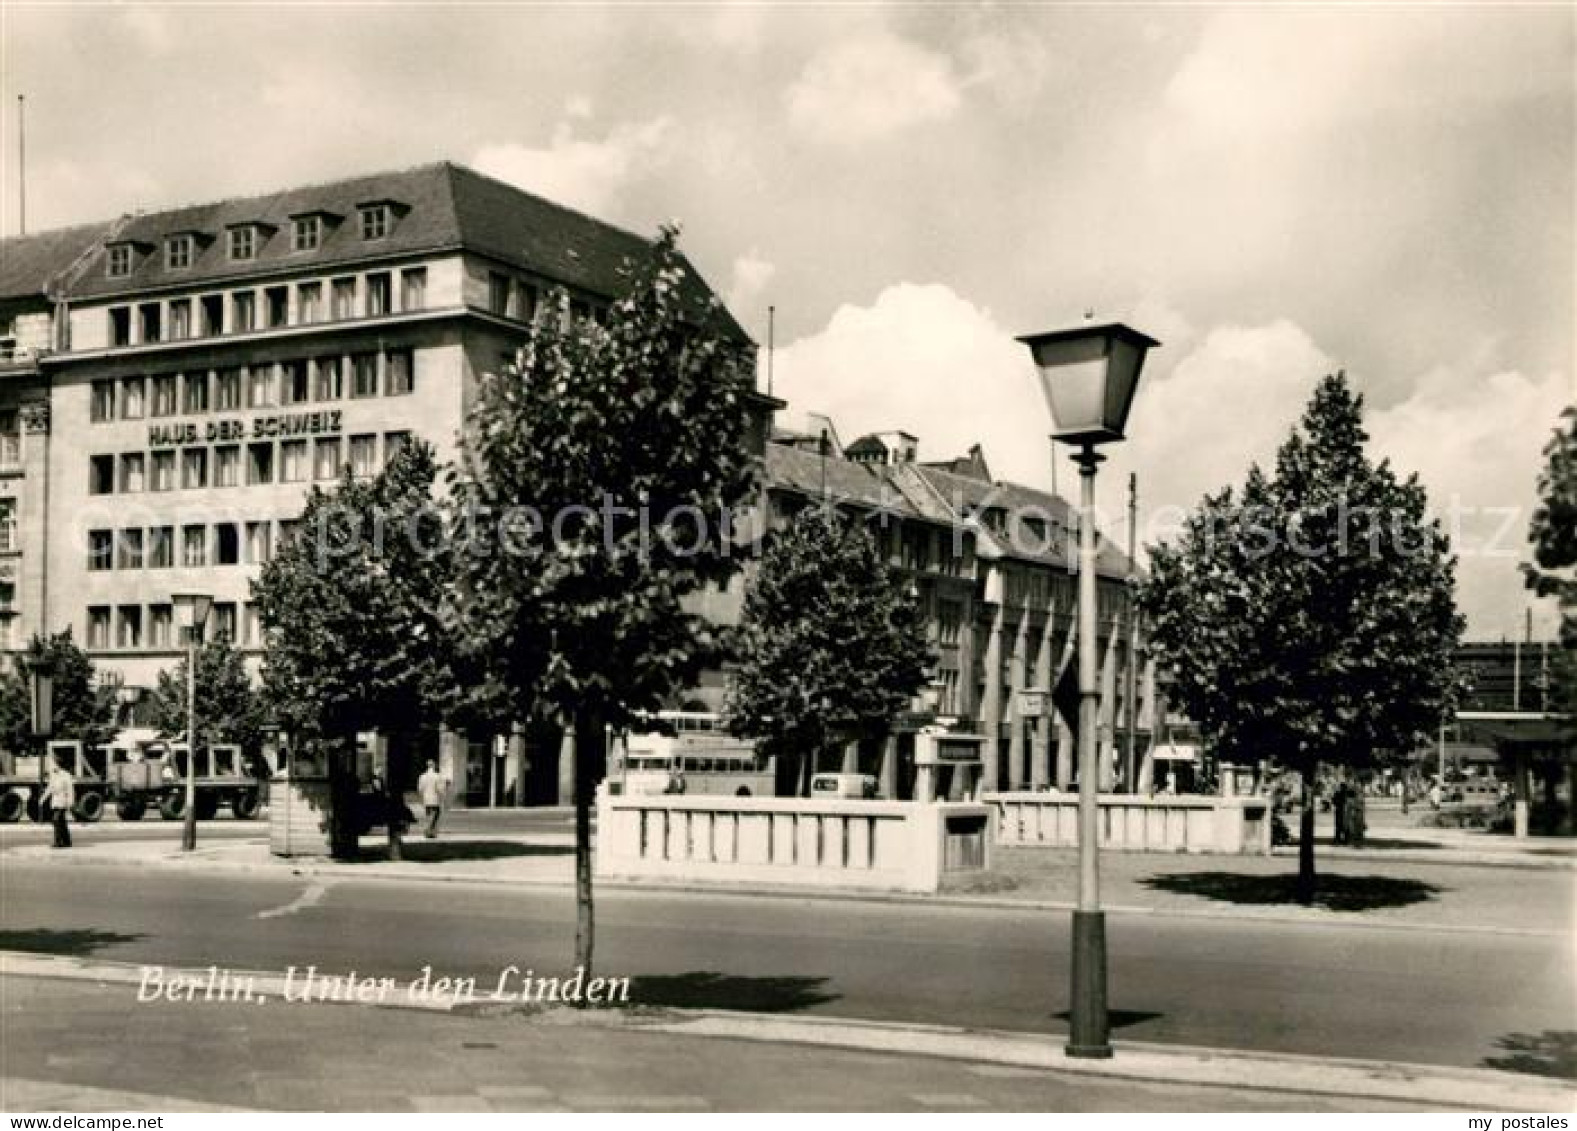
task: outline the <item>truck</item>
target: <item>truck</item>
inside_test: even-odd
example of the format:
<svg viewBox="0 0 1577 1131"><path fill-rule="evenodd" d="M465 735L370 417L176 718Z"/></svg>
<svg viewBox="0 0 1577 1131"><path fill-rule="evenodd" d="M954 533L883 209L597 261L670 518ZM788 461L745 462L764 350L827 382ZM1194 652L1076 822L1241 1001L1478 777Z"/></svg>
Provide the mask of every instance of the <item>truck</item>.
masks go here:
<svg viewBox="0 0 1577 1131"><path fill-rule="evenodd" d="M24 815L36 820L42 819L40 799L47 785L48 769L57 758L70 769L76 786L76 802L72 811L78 820L89 823L99 820L103 813L108 787L105 778L106 754L85 749L80 741L49 741L44 754L24 754L0 753L0 822L11 823L21 820Z"/></svg>

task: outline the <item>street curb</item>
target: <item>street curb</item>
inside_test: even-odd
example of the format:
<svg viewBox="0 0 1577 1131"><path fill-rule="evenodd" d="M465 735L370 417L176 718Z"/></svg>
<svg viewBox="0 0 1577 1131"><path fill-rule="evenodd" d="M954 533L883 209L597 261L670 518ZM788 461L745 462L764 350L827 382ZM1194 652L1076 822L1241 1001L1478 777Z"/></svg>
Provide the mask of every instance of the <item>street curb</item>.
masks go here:
<svg viewBox="0 0 1577 1131"><path fill-rule="evenodd" d="M572 880L459 873L433 874L410 870L367 871L365 865L303 862L256 863L206 858L201 847L191 856L130 856L77 849L59 852L39 846L20 846L0 855L0 872L9 856L56 866L155 868L257 875L276 878L307 877L338 881L350 880L538 888L573 889ZM1071 912L1077 907L1073 901L1016 900L1007 898L854 890L842 891L786 885L730 885L604 878L596 881L596 889L653 894L749 897L999 911ZM1318 927L1352 927L1379 930L1565 939L1572 933L1565 929L1336 918L1336 911L1316 917L1241 911L1107 904L1107 914Z"/></svg>
<svg viewBox="0 0 1577 1131"><path fill-rule="evenodd" d="M1044 1069L1068 1075L1351 1099L1357 1098L1468 1110L1564 1112L1577 1105L1577 1091L1560 1083L1500 1071L1114 1040L1114 1056L1104 1061L1067 1057L1061 1035L710 1010L663 1009L654 1015L560 1008L550 1012L550 1020L630 1033L652 1033L844 1049ZM0 950L0 976L140 985L143 967L155 966ZM475 1004L459 1007L441 1001L396 999L377 1003L337 1001L314 1003L474 1016ZM253 977L259 993L282 996L283 975L264 972L229 971ZM161 967L163 972L201 979L209 968Z"/></svg>

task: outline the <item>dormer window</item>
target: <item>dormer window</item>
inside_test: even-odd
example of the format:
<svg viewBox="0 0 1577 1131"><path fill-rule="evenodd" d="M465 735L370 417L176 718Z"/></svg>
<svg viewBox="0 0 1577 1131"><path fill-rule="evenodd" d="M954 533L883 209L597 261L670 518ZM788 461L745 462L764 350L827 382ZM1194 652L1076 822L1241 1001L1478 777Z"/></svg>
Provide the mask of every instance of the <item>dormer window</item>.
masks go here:
<svg viewBox="0 0 1577 1131"><path fill-rule="evenodd" d="M296 216L293 221L293 250L299 252L316 250L320 247L322 232L322 218L318 215Z"/></svg>
<svg viewBox="0 0 1577 1131"><path fill-rule="evenodd" d="M360 206L361 235L364 240L373 240L385 238L388 234L390 225L390 209L387 203L380 202Z"/></svg>
<svg viewBox="0 0 1577 1131"><path fill-rule="evenodd" d="M178 234L167 237L165 244L165 252L166 268L172 270L188 269L193 265L195 240L191 234Z"/></svg>
<svg viewBox="0 0 1577 1131"><path fill-rule="evenodd" d="M126 277L131 274L133 263L133 250L130 244L118 244L109 247L107 272L109 277L116 278Z"/></svg>
<svg viewBox="0 0 1577 1131"><path fill-rule="evenodd" d="M257 228L253 225L244 225L229 229L229 259L237 261L254 259L257 252Z"/></svg>

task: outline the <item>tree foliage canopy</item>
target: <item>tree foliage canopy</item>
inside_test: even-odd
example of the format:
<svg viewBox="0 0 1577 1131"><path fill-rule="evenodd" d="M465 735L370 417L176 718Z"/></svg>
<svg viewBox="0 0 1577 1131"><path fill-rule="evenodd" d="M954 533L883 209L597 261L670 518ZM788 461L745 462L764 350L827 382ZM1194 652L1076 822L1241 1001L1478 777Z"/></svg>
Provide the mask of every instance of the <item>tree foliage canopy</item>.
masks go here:
<svg viewBox="0 0 1577 1131"><path fill-rule="evenodd" d="M75 641L69 627L63 632L44 637L35 635L25 650L0 672L0 746L15 753L35 752L41 745L32 738L32 678L29 667L42 660L52 667L53 734L58 738L80 740L92 747L106 742L114 736L118 679L101 677L88 655Z"/></svg>
<svg viewBox="0 0 1577 1131"><path fill-rule="evenodd" d="M235 743L251 754L261 748L264 722L262 706L240 654L225 635L205 641L197 650L196 679L196 730L200 747L216 743ZM160 671L152 699L153 723L166 738L185 734L188 723L188 661L184 656L174 668Z"/></svg>
<svg viewBox="0 0 1577 1131"><path fill-rule="evenodd" d="M923 609L902 574L884 558L869 531L827 506L806 508L773 535L746 595L727 709L732 730L763 739L764 749L783 758L815 757L842 737L884 733L923 685L934 658L927 639Z"/></svg>
<svg viewBox="0 0 1577 1131"><path fill-rule="evenodd" d="M1538 483L1540 502L1531 522L1530 537L1534 550L1534 563L1524 567L1528 586L1542 596L1555 597L1561 611L1561 653L1554 670L1554 707L1563 712L1577 717L1577 407L1568 407L1562 414L1563 425L1558 426L1544 450L1546 462Z"/></svg>
<svg viewBox="0 0 1577 1131"><path fill-rule="evenodd" d="M1414 475L1401 481L1387 463L1371 464L1363 452L1362 400L1340 374L1322 380L1298 427L1281 447L1271 476L1254 467L1238 494L1228 489L1205 499L1175 545L1157 548L1140 598L1173 699L1200 727L1221 759L1251 761L1268 757L1305 770L1320 762L1362 766L1382 752L1408 753L1432 737L1457 688L1450 660L1463 628L1454 603L1454 561L1439 523L1426 517L1426 494Z"/></svg>

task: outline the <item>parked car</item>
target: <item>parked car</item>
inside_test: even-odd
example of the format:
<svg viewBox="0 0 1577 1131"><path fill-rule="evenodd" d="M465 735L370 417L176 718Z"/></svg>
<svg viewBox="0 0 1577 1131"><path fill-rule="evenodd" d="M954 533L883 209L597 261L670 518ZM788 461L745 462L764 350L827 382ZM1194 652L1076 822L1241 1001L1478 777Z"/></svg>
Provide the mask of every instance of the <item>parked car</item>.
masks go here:
<svg viewBox="0 0 1577 1131"><path fill-rule="evenodd" d="M811 782L811 797L822 799L836 798L843 799L874 799L878 797L878 783L874 775L853 773L818 773L813 776Z"/></svg>

